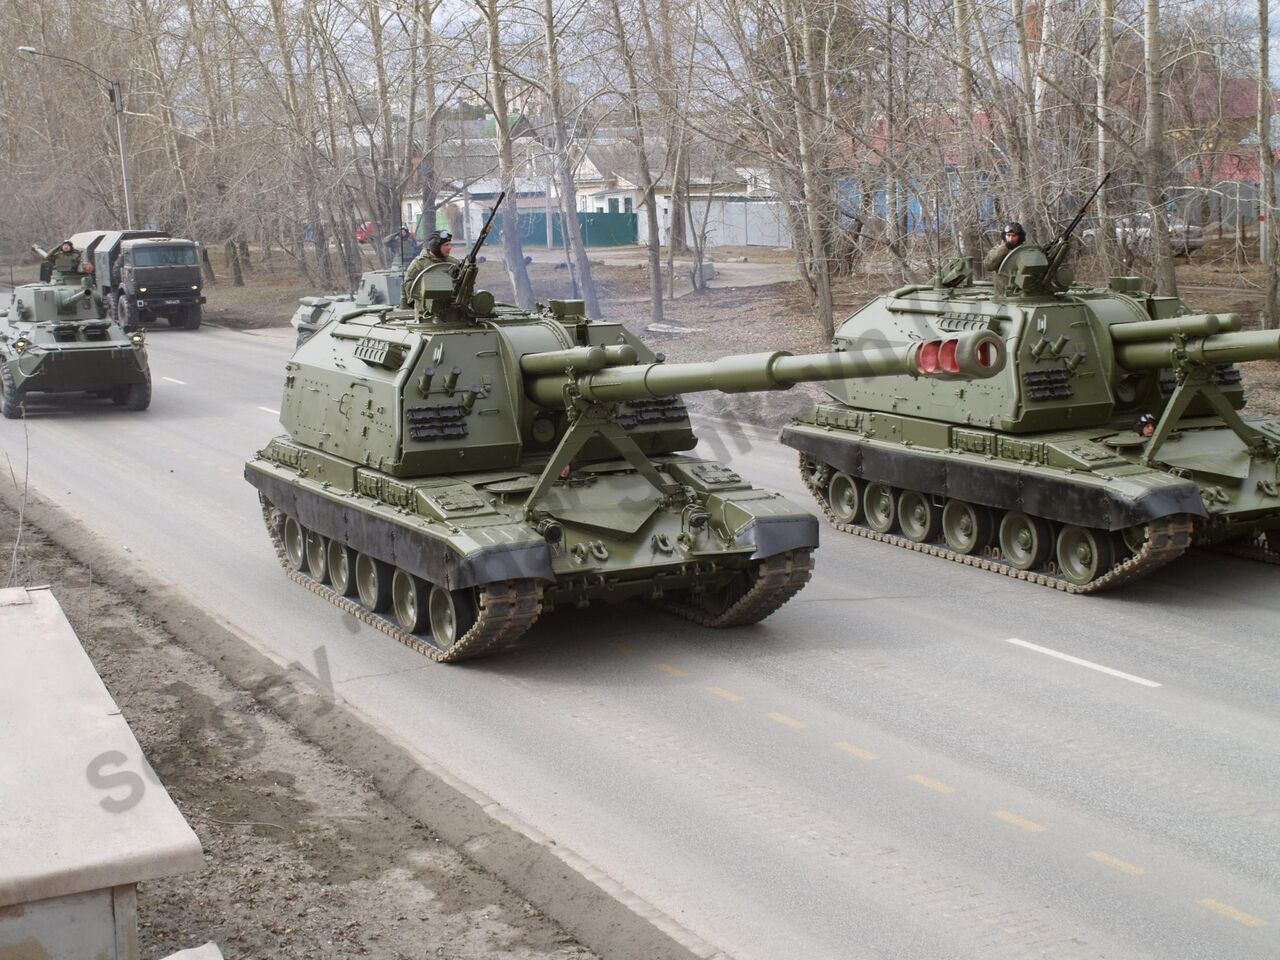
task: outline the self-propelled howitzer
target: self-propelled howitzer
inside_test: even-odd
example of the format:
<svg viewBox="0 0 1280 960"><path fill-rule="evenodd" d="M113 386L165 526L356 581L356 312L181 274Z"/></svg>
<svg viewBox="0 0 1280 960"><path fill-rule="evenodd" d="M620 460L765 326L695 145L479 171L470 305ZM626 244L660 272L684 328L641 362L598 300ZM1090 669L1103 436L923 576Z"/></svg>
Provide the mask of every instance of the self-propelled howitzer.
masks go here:
<svg viewBox="0 0 1280 960"><path fill-rule="evenodd" d="M694 364L665 364L618 323L587 320L581 301L555 301L533 312L500 305L486 292L468 293L464 265L439 264L411 283L412 311L381 306L335 318L299 348L287 365L281 420L289 434L275 439L246 466L246 478L259 489L268 528L290 577L436 660L451 661L482 655L509 645L549 608L641 597L709 627L756 623L794 595L810 577L817 519L777 494L752 486L726 465L687 453L697 444L680 393L780 389L802 381L886 375L942 378L992 376L1003 362L1003 343L984 331L804 357L773 353Z"/></svg>
<svg viewBox="0 0 1280 960"><path fill-rule="evenodd" d="M843 329L987 330L999 336L1007 346L1008 364L997 376L977 383L913 383L892 379L829 386L832 399L784 429L782 441L800 451L803 476L831 522L843 530L1076 593L1120 586L1179 556L1193 543L1210 544L1274 563L1280 556L1280 421L1248 419L1238 362L1280 358L1280 332L1242 330L1238 314L1195 314L1178 298L1149 295L1138 278L1114 277L1105 290L1080 286L1037 247L1019 248L1005 257L995 284L975 281L970 263L957 260L930 285L908 286L871 302L846 322Z"/></svg>

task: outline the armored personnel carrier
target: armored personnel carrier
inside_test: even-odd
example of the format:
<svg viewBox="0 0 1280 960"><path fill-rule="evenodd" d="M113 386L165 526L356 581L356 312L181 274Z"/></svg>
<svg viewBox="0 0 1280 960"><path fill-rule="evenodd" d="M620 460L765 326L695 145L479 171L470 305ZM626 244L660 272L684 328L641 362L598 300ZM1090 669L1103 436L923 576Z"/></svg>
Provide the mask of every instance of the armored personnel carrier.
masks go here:
<svg viewBox="0 0 1280 960"><path fill-rule="evenodd" d="M786 602L810 579L817 518L773 492L754 487L722 463L687 454L697 444L680 394L705 390L732 392L781 389L802 381L892 375L929 380L990 376L1003 364L1003 341L984 330L812 356L771 353L690 364L665 364L618 323L589 321L580 301L556 301L531 312L495 303L492 294L475 290L475 248L465 262L430 265L407 289L411 310L379 304L336 316L295 352L287 367L281 419L288 433L271 441L246 466L245 478L259 490L267 531L290 578L437 661L458 661L506 648L550 608L643 597L702 625L725 627L757 622Z"/></svg>
<svg viewBox="0 0 1280 960"><path fill-rule="evenodd" d="M300 346L320 328L339 315L356 312L370 306L399 304L401 297L404 272L403 267L366 271L361 277L356 289L353 293L303 297L290 322L297 334L296 345Z"/></svg>
<svg viewBox="0 0 1280 960"><path fill-rule="evenodd" d="M104 311L103 301L93 288L89 264L84 264L80 273L51 269L49 281L16 287L9 309L0 312L0 412L9 419L21 417L25 399L35 393L65 393L83 391L110 398L115 404L139 411L148 408L151 396L151 383L144 336L139 330L127 334Z"/></svg>
<svg viewBox="0 0 1280 960"><path fill-rule="evenodd" d="M1105 290L1077 286L1063 262L1066 238L1047 250L1023 244L1007 254L992 282L977 282L969 259L954 262L929 285L902 287L867 304L844 323L842 335L941 336L978 332L994 334L1005 343L1009 361L1002 373L981 382L939 382L898 377L828 385L829 400L782 430L782 442L800 451L801 474L830 522L838 529L1072 592L1092 592L1125 584L1176 558L1194 543L1216 544L1275 563L1280 553L1280 421L1243 418L1244 394L1236 362L1280 357L1280 332L1242 330L1238 315L1196 314L1178 298L1150 295L1137 277L1114 277Z"/></svg>

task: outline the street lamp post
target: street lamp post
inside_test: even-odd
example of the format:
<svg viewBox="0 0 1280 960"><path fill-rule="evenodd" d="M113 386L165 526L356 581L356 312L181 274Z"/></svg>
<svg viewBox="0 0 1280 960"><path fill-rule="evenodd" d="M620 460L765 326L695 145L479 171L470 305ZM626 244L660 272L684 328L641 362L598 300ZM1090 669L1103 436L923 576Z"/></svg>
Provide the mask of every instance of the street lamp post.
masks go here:
<svg viewBox="0 0 1280 960"><path fill-rule="evenodd" d="M33 56L39 56L62 61L81 68L91 74L106 85L106 91L114 109L119 148L127 228L133 229L133 206L128 174L127 152L124 119L124 106L121 86L118 80L109 80L87 65L71 58L42 52L31 46L19 46L18 52Z"/></svg>

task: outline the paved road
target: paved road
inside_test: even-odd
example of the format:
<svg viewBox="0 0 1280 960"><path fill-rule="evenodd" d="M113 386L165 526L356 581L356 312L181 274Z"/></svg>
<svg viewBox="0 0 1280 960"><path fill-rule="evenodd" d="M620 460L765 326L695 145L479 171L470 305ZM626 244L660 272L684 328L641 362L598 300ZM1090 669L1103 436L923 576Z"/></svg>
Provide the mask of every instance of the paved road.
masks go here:
<svg viewBox="0 0 1280 960"><path fill-rule="evenodd" d="M280 377L292 330L245 335L207 327L195 333L155 329L150 336L155 389L151 410L136 414L88 400L34 409L26 423L0 421L3 469L23 476L28 436L31 483L275 657L328 677L339 694L382 725L738 960L1129 958L1136 960L1271 960L1280 954L1280 603L1276 569L1199 553L1118 594L1081 599L825 530L814 582L795 600L758 627L711 633L638 605L553 613L536 627L518 654L457 668L432 664L286 581L266 540L253 489L240 478L243 460L279 430ZM802 499L791 453L768 440L725 432L713 439L747 474Z"/></svg>

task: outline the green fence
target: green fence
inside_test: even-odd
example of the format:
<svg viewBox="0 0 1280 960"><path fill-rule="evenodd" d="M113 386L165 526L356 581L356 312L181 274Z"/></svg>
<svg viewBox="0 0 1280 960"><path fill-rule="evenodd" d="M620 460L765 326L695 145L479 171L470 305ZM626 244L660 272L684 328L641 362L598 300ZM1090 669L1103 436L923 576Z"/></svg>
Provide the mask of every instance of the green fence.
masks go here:
<svg viewBox="0 0 1280 960"><path fill-rule="evenodd" d="M577 216L585 245L596 247L634 245L638 238L638 222L636 213L591 213L579 212ZM547 247L546 213L529 211L519 213L519 221L521 244L526 247ZM559 249L564 243L560 214L552 213L552 246ZM496 219L488 243L500 243L506 214L501 212Z"/></svg>

